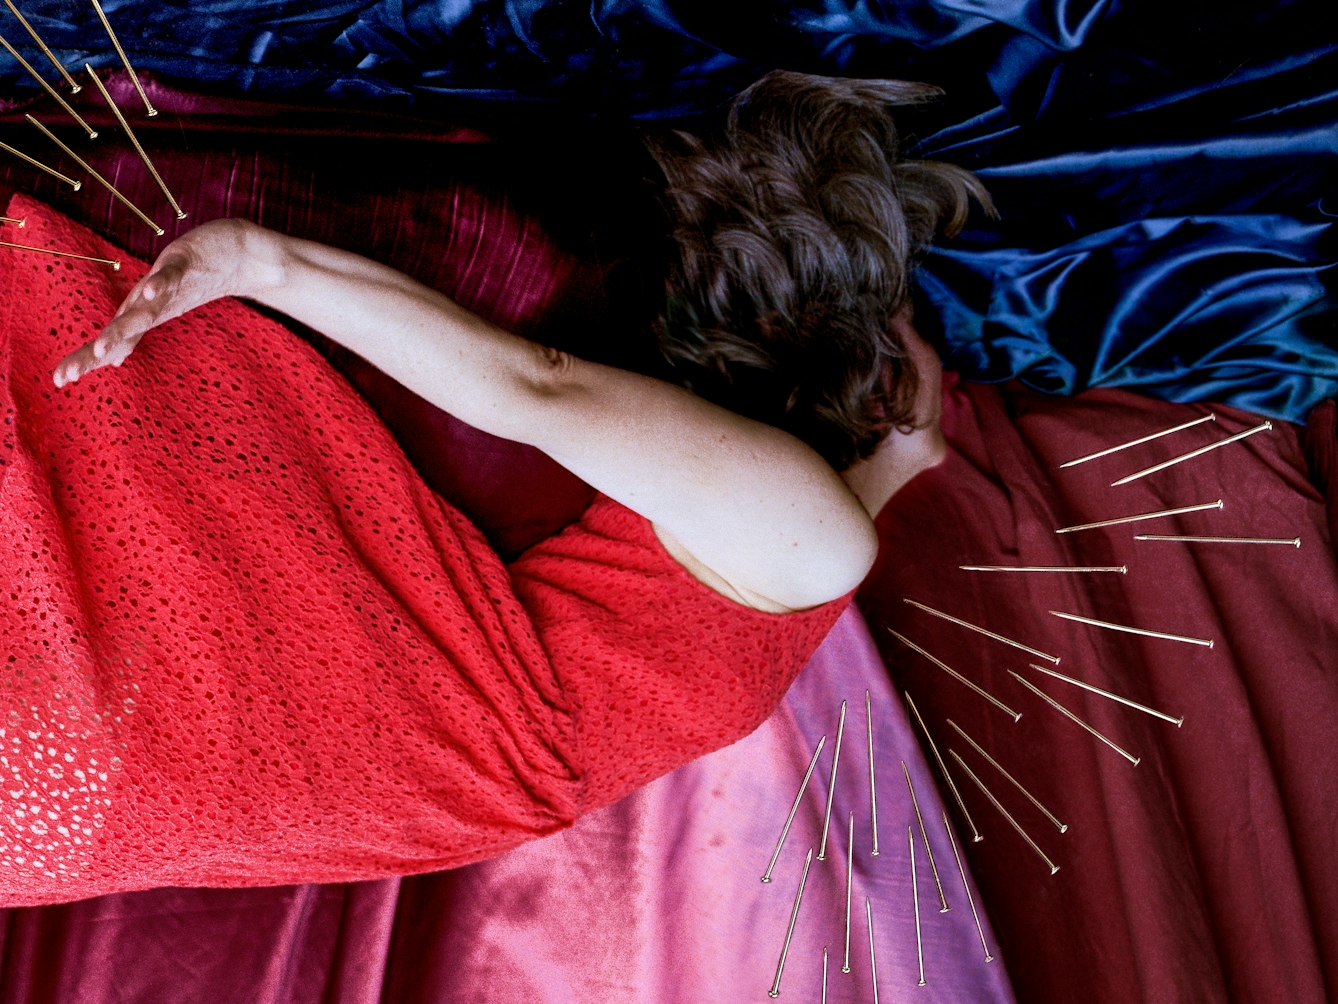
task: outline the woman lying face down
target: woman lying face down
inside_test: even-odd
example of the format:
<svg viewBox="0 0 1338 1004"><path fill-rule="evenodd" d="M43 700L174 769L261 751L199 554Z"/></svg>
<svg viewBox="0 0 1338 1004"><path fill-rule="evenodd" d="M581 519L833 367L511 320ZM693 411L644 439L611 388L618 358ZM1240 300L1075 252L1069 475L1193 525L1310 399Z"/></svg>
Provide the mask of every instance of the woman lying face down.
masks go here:
<svg viewBox="0 0 1338 1004"><path fill-rule="evenodd" d="M42 318L71 311L64 279L23 260L17 303L0 335L23 461L6 466L5 497L15 545L0 592L25 613L0 617L0 643L35 667L9 709L18 833L0 851L0 902L36 904L162 884L224 886L348 880L435 870L478 860L559 828L687 761L743 737L768 716L870 566L877 547L870 516L900 481L937 458L935 361L904 313L906 263L945 213L964 214L968 175L893 163L886 99L924 90L780 75L765 79L736 102L724 139L661 149L683 250L660 329L684 387L593 363L512 336L393 270L350 254L227 219L203 225L170 245L116 308L105 277L72 312L106 327L82 347L78 325L50 332ZM423 397L475 427L543 449L603 493L579 523L504 566L472 525L423 485L369 409L303 342L227 297L247 297L287 314L356 352ZM89 771L117 762L95 793L41 773L51 756ZM28 225L63 247L95 240L34 203ZM690 177L716 156L739 168L715 186ZM90 800L71 829L69 798ZM40 386L53 357L55 392Z"/></svg>

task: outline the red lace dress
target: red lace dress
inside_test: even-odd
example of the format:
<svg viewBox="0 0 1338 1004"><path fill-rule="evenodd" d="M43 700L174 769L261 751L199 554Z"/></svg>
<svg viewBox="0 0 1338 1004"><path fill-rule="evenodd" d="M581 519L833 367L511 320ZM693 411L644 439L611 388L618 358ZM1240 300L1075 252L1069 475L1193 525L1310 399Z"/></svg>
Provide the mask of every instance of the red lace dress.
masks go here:
<svg viewBox="0 0 1338 1004"><path fill-rule="evenodd" d="M844 607L844 600L785 618L748 610L703 587L665 553L645 520L601 496L578 523L505 567L469 520L428 490L365 403L307 344L234 300L217 301L151 333L122 368L99 371L60 391L50 383L54 363L94 335L145 268L130 259L120 269L0 248L0 863L0 906L46 903L161 885L233 886L352 880L441 869L480 859L559 828L681 764L744 736L764 720ZM117 250L45 206L16 196L5 215L27 219L22 243L111 258Z"/></svg>

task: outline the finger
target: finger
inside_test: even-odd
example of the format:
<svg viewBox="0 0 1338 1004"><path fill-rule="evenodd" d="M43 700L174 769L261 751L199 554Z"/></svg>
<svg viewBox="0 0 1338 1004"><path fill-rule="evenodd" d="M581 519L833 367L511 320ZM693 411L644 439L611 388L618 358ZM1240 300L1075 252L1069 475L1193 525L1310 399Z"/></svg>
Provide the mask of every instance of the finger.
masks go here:
<svg viewBox="0 0 1338 1004"><path fill-rule="evenodd" d="M132 347L146 331L159 323L160 319L156 311L146 305L138 304L111 320L99 335L89 344L94 358L101 359L117 349L119 345L127 340L132 340Z"/></svg>
<svg viewBox="0 0 1338 1004"><path fill-rule="evenodd" d="M97 338L69 354L57 364L53 376L56 386L61 387L78 379L92 370L109 363L119 366L134 349L142 337L157 321L148 310L138 309L129 311L112 320Z"/></svg>

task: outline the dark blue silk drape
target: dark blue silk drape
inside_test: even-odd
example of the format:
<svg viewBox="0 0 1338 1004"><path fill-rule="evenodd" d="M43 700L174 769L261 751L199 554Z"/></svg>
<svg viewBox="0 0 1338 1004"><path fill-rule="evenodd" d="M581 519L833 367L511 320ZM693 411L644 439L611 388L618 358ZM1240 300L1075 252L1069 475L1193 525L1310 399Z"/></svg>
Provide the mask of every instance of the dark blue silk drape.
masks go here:
<svg viewBox="0 0 1338 1004"><path fill-rule="evenodd" d="M273 0L155 3L109 0L104 5L137 66L198 85L288 99L311 96L440 112L469 102L552 103L586 114L670 119L709 110L771 66L847 75L926 79L946 87L950 96L934 113L909 116L914 155L951 160L978 171L997 198L1001 220L976 219L965 233L933 251L920 274L921 324L938 338L951 365L980 380L1016 378L1044 390L1071 394L1091 385L1122 386L1173 400L1214 399L1295 421L1338 390L1338 319L1334 298L1338 160L1338 40L1330 3L1301 0L1224 4L1086 0L653 0ZM21 7L67 64L109 65L116 60L86 0L27 0ZM28 84L8 56L0 61L3 93L22 97ZM0 32L28 49L22 29L4 12Z"/></svg>

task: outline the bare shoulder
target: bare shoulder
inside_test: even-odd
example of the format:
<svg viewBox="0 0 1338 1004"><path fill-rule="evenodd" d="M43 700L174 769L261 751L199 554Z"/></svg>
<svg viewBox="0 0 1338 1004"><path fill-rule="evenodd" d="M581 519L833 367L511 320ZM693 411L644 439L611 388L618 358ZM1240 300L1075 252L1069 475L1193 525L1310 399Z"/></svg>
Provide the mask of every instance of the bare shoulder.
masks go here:
<svg viewBox="0 0 1338 1004"><path fill-rule="evenodd" d="M851 567L860 567L858 572L851 571L849 588L839 589L826 599L807 607L796 607L788 606L750 589L731 583L690 552L676 537L661 525L652 524L655 534L670 556L698 581L730 600L746 607L773 614L789 614L821 605L846 594L862 580L872 559L856 555Z"/></svg>

